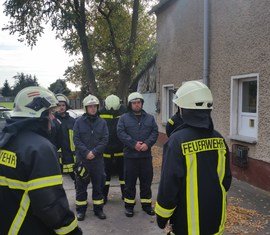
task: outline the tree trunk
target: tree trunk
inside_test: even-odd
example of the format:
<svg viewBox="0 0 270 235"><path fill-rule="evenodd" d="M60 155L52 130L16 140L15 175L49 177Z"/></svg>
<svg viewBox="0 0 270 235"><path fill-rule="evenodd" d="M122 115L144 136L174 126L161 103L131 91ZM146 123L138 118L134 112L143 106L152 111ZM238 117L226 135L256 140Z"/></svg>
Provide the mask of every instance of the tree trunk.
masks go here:
<svg viewBox="0 0 270 235"><path fill-rule="evenodd" d="M131 26L130 37L129 42L129 46L126 52L128 58L126 63L125 64L123 69L121 69L120 74L119 91L119 95L124 102L129 92L129 87L132 80L133 73L132 68L134 55L134 51L135 49L137 36L138 18L140 1L138 0L134 0L133 5L133 10Z"/></svg>
<svg viewBox="0 0 270 235"><path fill-rule="evenodd" d="M116 40L115 34L110 17L112 9L109 9L109 12L106 13L102 8L103 1L101 0L98 9L100 13L104 16L104 18L107 22L110 33L110 37L112 45L114 49L114 53L117 63L119 74L119 85L117 88L117 93L120 98L125 102L127 97L129 93L129 87L132 80L133 72L133 68L134 52L136 44L137 32L138 23L138 19L140 0L133 0L133 9L131 26L128 46L127 50L122 53L121 52L117 45ZM123 60L121 54L125 54L127 61Z"/></svg>
<svg viewBox="0 0 270 235"><path fill-rule="evenodd" d="M86 74L89 81L89 89L90 93L98 97L99 97L99 93L96 82L95 77L94 70L93 70L91 58L90 53L91 53L88 46L87 42L87 38L85 32L84 33L82 29L82 32L77 31L79 32L78 33L80 41L82 54L83 58L83 62L86 70Z"/></svg>
<svg viewBox="0 0 270 235"><path fill-rule="evenodd" d="M97 96L100 100L100 96L97 85L93 68L91 58L91 53L88 44L88 40L86 34L86 23L85 6L85 2L84 0L80 0L80 4L78 1L74 1L78 14L77 13L76 23L76 27L75 25L78 34L83 58L83 62L85 67L87 78L89 81L89 92L93 95Z"/></svg>
<svg viewBox="0 0 270 235"><path fill-rule="evenodd" d="M132 72L131 74L131 69L128 68L121 71L120 72L120 80L118 88L118 92L119 96L123 101L124 102L126 102L127 97L129 93L129 87L131 80Z"/></svg>

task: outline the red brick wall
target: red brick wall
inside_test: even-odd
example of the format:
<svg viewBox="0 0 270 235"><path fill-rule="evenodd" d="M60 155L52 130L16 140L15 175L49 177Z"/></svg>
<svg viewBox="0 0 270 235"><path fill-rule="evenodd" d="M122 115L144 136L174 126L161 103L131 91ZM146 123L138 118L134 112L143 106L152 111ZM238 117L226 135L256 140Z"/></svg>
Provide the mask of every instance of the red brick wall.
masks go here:
<svg viewBox="0 0 270 235"><path fill-rule="evenodd" d="M239 167L232 164L231 163L231 167L232 175L236 178L243 181L267 191L270 191L270 164L266 162L248 158L248 165L246 169L243 169Z"/></svg>

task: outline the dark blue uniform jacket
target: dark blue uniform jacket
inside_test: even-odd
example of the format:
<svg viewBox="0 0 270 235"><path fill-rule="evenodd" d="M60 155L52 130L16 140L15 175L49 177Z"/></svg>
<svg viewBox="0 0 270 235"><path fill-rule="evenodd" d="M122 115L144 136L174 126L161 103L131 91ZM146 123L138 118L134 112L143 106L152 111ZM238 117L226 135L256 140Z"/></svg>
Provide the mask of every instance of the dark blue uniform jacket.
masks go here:
<svg viewBox="0 0 270 235"><path fill-rule="evenodd" d="M158 129L157 125L153 116L143 111L140 119L137 118L134 113L130 111L130 112L122 115L119 120L117 127L117 134L119 138L123 143L125 147L124 148L124 156L128 158L143 158L151 156L151 148L157 140L158 136ZM141 141L145 143L149 147L147 151L143 152L139 152L135 150L135 146L137 141Z"/></svg>
<svg viewBox="0 0 270 235"><path fill-rule="evenodd" d="M79 160L87 159L86 158L87 155L91 150L95 156L94 161L99 159L103 159L103 153L106 146L108 142L109 134L107 126L106 121L97 116L94 118L90 118L86 113L84 115L78 118L75 123L73 128L74 134L74 143L76 150L76 155Z"/></svg>

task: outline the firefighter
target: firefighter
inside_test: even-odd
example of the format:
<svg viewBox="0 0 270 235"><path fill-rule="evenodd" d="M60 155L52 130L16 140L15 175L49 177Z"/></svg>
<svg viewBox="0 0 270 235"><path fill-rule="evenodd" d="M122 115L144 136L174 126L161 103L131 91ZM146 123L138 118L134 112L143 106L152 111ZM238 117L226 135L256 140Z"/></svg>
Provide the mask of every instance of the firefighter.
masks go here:
<svg viewBox="0 0 270 235"><path fill-rule="evenodd" d="M122 198L124 198L124 171L123 162L124 164L123 155L123 144L119 139L117 135L117 124L119 119L122 114L126 112L126 110L124 106L120 104L120 98L115 95L109 95L105 100L105 107L100 110L100 117L106 120L109 132L109 141L107 146L103 154L105 166L106 181L103 189L104 203L108 202L107 201L110 184L111 177L111 173L114 165L115 166L119 179L120 186L121 188Z"/></svg>
<svg viewBox="0 0 270 235"><path fill-rule="evenodd" d="M49 116L50 123L49 124L49 139L52 144L56 147L56 150L59 150L61 147L62 134L61 127L61 121L55 117L54 113L51 113Z"/></svg>
<svg viewBox="0 0 270 235"><path fill-rule="evenodd" d="M74 165L75 161L75 147L73 141L73 128L75 121L75 119L71 117L67 111L69 108L69 100L65 95L61 94L56 94L56 97L58 101L58 108L56 113L55 114L56 119L60 121L61 133L61 139L59 140L60 144L59 154L60 156L60 161L62 168L62 172L65 174L69 174L72 179L74 180L75 178L73 170Z"/></svg>
<svg viewBox="0 0 270 235"><path fill-rule="evenodd" d="M57 158L56 150L49 140L49 134L48 130L49 122L49 117L52 108L56 107L58 102L53 93L46 89L41 87L36 86L25 88L18 93L15 99L14 108L11 114L11 118L8 122L0 135L0 215L1 219L0 234L37 234L41 235L54 234L82 234L77 224L77 220L72 211L70 211L68 201L62 185L63 181Z"/></svg>
<svg viewBox="0 0 270 235"><path fill-rule="evenodd" d="M124 143L124 168L125 190L125 195L124 199L125 205L125 213L127 217L132 217L134 214L135 199L136 191L136 181L138 177L140 181L140 196L142 208L148 215L154 215L154 212L152 208L152 196L151 187L153 176L153 170L151 148L156 142L158 135L158 128L154 118L152 115L148 114L142 109L144 101L143 96L137 92L133 92L128 97L128 112L120 117L117 128L117 132L119 139Z"/></svg>
<svg viewBox="0 0 270 235"><path fill-rule="evenodd" d="M170 136L177 128L183 124L183 121L181 116L179 106L177 110L177 111L172 117L168 119L168 121L166 125L166 133L169 138Z"/></svg>
<svg viewBox="0 0 270 235"><path fill-rule="evenodd" d="M212 234L223 234L225 225L226 215L226 192L229 190L232 176L231 175L229 161L229 151L224 139L218 132L214 130L211 115L213 100L210 89L202 83L197 81L188 81L179 88L173 101L180 109L184 124L176 131L171 135L163 150L163 161L160 181L155 211L157 215L157 223L160 228L164 228L168 220L172 227L172 232L177 235L182 234L190 235L195 234L207 235Z"/></svg>
<svg viewBox="0 0 270 235"><path fill-rule="evenodd" d="M78 174L76 178L76 207L78 220L84 220L87 207L87 187L90 182L90 177L91 179L93 188L92 195L94 214L100 219L106 219L106 216L103 211L103 205L104 203L103 196L104 174L105 176L104 167L103 153L108 141L109 135L106 121L100 118L98 114L99 100L94 95L89 95L83 99L83 105L85 109L85 113L75 121L74 129L74 142L76 150L76 162L83 165L82 169L86 169L90 176L89 180L84 180L79 176L82 174Z"/></svg>

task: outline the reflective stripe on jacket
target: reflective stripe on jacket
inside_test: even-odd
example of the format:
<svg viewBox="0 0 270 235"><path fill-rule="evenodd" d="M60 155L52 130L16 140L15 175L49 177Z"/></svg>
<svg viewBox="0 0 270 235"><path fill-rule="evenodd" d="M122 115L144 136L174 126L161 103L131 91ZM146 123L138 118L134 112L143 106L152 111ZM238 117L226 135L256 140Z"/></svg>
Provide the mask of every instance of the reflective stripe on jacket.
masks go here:
<svg viewBox="0 0 270 235"><path fill-rule="evenodd" d="M117 156L117 153L119 153L123 152L123 144L119 139L117 135L117 125L120 117L124 112L125 114L125 110L122 105L119 110L107 110L104 108L100 110L100 117L106 121L108 127L109 135L109 141L104 151L105 154L108 155L114 154L114 156ZM102 155L105 157L106 157L104 154Z"/></svg>
<svg viewBox="0 0 270 235"><path fill-rule="evenodd" d="M166 126L166 133L168 137L174 132L174 130L183 124L183 121L179 113L177 111L177 113L170 118L169 118L167 123Z"/></svg>
<svg viewBox="0 0 270 235"><path fill-rule="evenodd" d="M231 175L229 163L229 151L224 139L217 131L210 131L192 127L184 127L173 134L165 145L163 152L163 161L161 177L155 211L158 216L167 219L172 223L175 234L185 234L189 235L196 234L223 234L226 217L226 193L230 187L231 179Z"/></svg>
<svg viewBox="0 0 270 235"><path fill-rule="evenodd" d="M75 161L74 157L75 153L75 146L73 140L73 128L75 121L74 117L73 119L66 111L65 116L62 116L58 114L54 115L61 121L61 129L60 127L61 135L58 136L62 139L58 140L60 144L61 157L62 157L61 161L63 165L63 172L72 172L73 170L73 166Z"/></svg>
<svg viewBox="0 0 270 235"><path fill-rule="evenodd" d="M40 135L30 131L22 131L7 142L7 144L1 145L0 154L0 217L5 219L1 219L0 234L66 234L77 228L77 220L73 213L69 209L68 202L62 184L62 178L55 149L49 141Z"/></svg>

